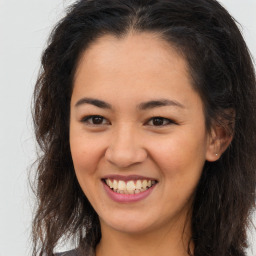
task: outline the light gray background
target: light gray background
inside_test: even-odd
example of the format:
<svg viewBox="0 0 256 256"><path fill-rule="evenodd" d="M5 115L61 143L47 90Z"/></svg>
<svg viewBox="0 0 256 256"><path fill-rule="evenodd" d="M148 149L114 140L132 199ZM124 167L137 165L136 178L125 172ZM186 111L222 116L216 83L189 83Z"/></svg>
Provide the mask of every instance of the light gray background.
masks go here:
<svg viewBox="0 0 256 256"><path fill-rule="evenodd" d="M31 247L30 234L33 204L33 197L28 184L28 173L31 165L35 157L35 147L30 110L32 92L35 81L40 65L40 59L41 53L46 44L47 37L53 25L61 18L64 13L64 8L75 0L0 0L0 113L0 256L22 256L31 255ZM222 0L221 2L240 23L243 27L243 33L250 49L253 55L256 56L256 0ZM256 235L255 231L251 238L251 244L255 243L248 249L248 256L256 256Z"/></svg>

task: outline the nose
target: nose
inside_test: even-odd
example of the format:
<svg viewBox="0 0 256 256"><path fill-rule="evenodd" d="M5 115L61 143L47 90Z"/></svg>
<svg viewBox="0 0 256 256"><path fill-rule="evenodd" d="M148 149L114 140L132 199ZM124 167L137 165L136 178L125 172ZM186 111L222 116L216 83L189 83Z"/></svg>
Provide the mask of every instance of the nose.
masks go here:
<svg viewBox="0 0 256 256"><path fill-rule="evenodd" d="M147 152L145 148L144 149L141 140L135 130L128 127L123 127L114 131L107 149L105 153L105 158L106 156L107 161L119 168L126 168L136 164L142 163L147 157Z"/></svg>

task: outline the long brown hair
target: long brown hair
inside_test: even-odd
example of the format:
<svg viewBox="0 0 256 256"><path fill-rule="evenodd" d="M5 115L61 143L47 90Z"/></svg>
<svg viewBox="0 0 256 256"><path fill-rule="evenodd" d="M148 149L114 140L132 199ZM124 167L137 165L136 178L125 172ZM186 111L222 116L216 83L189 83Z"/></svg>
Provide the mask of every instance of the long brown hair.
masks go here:
<svg viewBox="0 0 256 256"><path fill-rule="evenodd" d="M38 199L38 205L33 224L34 255L53 255L53 249L63 236L75 238L82 252L88 244L94 248L101 238L99 219L80 187L76 178L70 152L69 141L69 110L74 74L81 53L99 37L105 34L111 34L121 38L132 30L139 32L146 31L156 33L176 48L187 59L194 87L200 95L204 104L206 125L209 129L212 123L217 121L233 134L233 140L230 146L218 161L206 163L196 191L192 212L192 240L195 246L194 252L188 254L196 256L244 256L247 243L246 232L255 202L256 170L256 87L255 74L248 49L234 20L226 10L215 0L80 0L68 9L66 15L55 27L50 37L48 46L42 55L42 68L35 87L33 116L37 141L41 149L36 176L36 195Z"/></svg>

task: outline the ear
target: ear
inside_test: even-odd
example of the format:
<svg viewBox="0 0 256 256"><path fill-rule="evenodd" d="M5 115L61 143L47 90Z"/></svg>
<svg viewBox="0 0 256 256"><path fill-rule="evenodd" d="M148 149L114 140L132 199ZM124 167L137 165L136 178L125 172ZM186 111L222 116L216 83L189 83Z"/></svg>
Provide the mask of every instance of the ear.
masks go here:
<svg viewBox="0 0 256 256"><path fill-rule="evenodd" d="M233 139L234 123L233 121L231 122L226 121L228 120L222 121L224 120L217 120L219 121L212 125L211 131L208 138L208 142L206 156L206 160L211 162L216 161L218 160L228 147ZM234 112L230 114L233 116L233 120L234 120Z"/></svg>

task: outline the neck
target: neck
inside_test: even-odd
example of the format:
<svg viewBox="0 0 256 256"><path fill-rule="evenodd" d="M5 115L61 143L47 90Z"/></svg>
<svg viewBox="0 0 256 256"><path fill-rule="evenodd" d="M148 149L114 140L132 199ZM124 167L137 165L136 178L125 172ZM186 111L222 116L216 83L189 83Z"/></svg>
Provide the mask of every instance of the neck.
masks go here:
<svg viewBox="0 0 256 256"><path fill-rule="evenodd" d="M112 229L105 225L101 225L102 229L102 238L96 249L96 256L103 256L116 255L129 256L133 255L148 256L153 256L157 255L162 256L170 255L181 256L188 256L187 252L189 241L191 236L191 232L190 223L183 224L182 226L180 222L167 226L167 225L157 230L145 232L141 232L140 234L128 233L121 232Z"/></svg>

